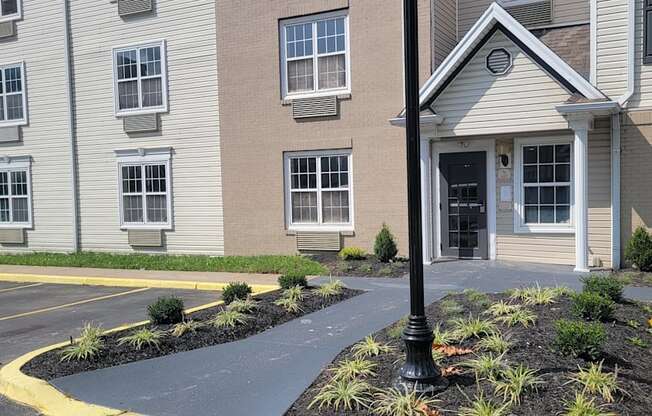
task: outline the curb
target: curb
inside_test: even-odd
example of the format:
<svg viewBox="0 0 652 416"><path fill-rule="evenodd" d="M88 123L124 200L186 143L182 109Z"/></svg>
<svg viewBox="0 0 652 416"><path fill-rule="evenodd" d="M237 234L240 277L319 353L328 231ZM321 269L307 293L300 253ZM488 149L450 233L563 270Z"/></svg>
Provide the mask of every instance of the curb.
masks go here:
<svg viewBox="0 0 652 416"><path fill-rule="evenodd" d="M119 410L83 402L69 396L57 389L47 381L25 375L20 370L25 364L40 355L55 349L68 345L67 341L42 348L23 355L0 368L0 394L16 402L33 408L46 416L144 416L137 413L124 410ZM142 321L110 329L104 332L105 335L141 326L149 323L149 321ZM214 307L223 304L223 301L217 301L192 308L186 309L184 313L191 313ZM270 292L279 288L275 286L266 286L260 290L255 290L264 286L254 286L254 296Z"/></svg>
<svg viewBox="0 0 652 416"><path fill-rule="evenodd" d="M141 287L171 289L179 289L209 291L221 291L229 283L221 282L214 282L171 280L144 279L126 278L100 277L68 276L33 274L24 274L0 273L0 281L4 281L20 283L38 283L57 284L76 285L99 286L122 287ZM255 293L277 288L279 286L273 285L268 285L255 284L250 285Z"/></svg>

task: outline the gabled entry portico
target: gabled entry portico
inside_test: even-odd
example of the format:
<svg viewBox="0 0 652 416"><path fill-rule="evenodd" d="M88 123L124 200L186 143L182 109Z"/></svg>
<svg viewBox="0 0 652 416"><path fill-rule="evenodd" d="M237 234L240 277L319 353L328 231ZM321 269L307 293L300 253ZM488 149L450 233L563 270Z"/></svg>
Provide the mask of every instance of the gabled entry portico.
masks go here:
<svg viewBox="0 0 652 416"><path fill-rule="evenodd" d="M477 258L573 265L576 271L586 271L593 267L613 267L615 249L612 243L611 130L610 115L619 109L618 104L608 101L603 94L499 6L494 3L435 72L421 90L422 175L424 207L424 259L433 261L445 258ZM399 117L391 122L399 126L403 119Z"/></svg>

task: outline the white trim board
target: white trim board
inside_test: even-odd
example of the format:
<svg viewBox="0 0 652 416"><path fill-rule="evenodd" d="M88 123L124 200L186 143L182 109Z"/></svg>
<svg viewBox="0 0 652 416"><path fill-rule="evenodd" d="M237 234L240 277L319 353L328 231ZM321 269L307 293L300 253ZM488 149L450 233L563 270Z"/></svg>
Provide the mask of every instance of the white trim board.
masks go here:
<svg viewBox="0 0 652 416"><path fill-rule="evenodd" d="M490 261L496 259L496 165L496 144L495 139L479 139L475 140L434 141L431 148L432 172L433 177L431 190L432 194L432 209L434 219L432 228L424 231L429 233L433 236L431 240L435 250L430 251L434 254L435 258L441 258L441 248L440 244L441 240L441 220L439 184L441 177L439 166L439 155L443 153L452 153L485 151L487 159L486 164L487 176L486 180L487 186L487 225L488 253Z"/></svg>

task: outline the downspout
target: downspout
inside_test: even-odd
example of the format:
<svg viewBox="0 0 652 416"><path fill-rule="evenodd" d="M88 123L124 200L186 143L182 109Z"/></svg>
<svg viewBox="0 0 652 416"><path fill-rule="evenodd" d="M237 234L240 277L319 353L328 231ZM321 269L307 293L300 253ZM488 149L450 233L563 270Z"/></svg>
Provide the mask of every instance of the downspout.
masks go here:
<svg viewBox="0 0 652 416"><path fill-rule="evenodd" d="M73 216L72 220L73 240L73 251L77 253L80 249L79 234L79 218L77 176L77 169L75 119L73 96L74 98L72 72L72 65L70 49L71 40L70 27L69 4L69 0L63 0L63 13L65 29L64 46L64 57L66 62L65 69L66 83L67 81L66 95L69 115L68 122L68 132L70 139L70 157L71 173L70 184L72 192L72 212Z"/></svg>
<svg viewBox="0 0 652 416"><path fill-rule="evenodd" d="M628 26L627 24L628 31L627 35L628 53L627 88L626 93L617 100L623 108L631 98L634 93L635 75L635 27L636 23L635 19L636 15L636 0L629 0L628 15Z"/></svg>
<svg viewBox="0 0 652 416"><path fill-rule="evenodd" d="M620 217L620 181L621 159L620 155L621 151L621 132L620 113L617 112L611 115L611 124L612 128L611 135L611 221L612 261L612 268L616 270L620 269L621 263L620 254L621 256Z"/></svg>

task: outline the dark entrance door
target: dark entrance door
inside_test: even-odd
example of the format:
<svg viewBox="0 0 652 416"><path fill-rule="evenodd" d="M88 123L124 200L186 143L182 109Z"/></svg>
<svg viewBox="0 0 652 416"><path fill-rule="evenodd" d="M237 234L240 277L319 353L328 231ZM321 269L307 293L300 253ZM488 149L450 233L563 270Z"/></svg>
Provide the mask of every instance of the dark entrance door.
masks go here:
<svg viewBox="0 0 652 416"><path fill-rule="evenodd" d="M440 187L442 244L441 249L443 257L472 258L488 259L487 217L486 210L486 152L465 152L440 154L440 170L441 180Z"/></svg>

